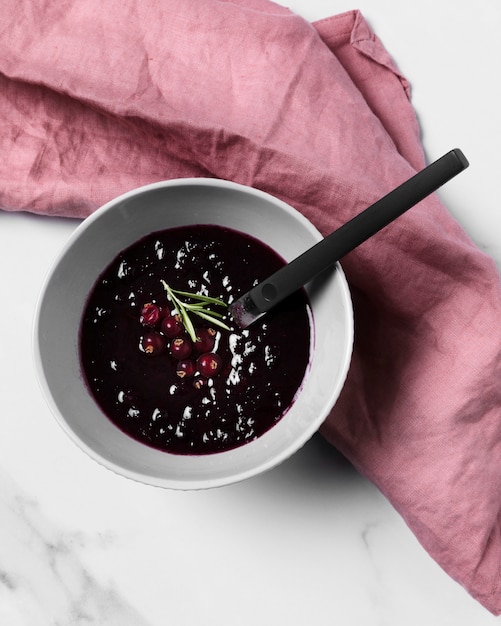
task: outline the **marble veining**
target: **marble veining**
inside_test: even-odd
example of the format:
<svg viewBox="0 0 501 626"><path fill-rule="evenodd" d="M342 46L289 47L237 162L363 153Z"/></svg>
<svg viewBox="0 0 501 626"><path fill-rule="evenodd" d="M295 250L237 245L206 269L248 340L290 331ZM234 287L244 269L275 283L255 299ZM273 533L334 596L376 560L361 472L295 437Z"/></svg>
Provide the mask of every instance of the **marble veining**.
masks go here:
<svg viewBox="0 0 501 626"><path fill-rule="evenodd" d="M86 624L107 624L119 626L148 626L149 624L126 598L111 584L104 584L96 579L87 569L79 555L93 539L82 531L68 532L60 529L45 516L40 501L20 489L5 472L0 471L0 518L2 522L2 533L0 539L0 625L5 626L29 625L74 626Z"/></svg>

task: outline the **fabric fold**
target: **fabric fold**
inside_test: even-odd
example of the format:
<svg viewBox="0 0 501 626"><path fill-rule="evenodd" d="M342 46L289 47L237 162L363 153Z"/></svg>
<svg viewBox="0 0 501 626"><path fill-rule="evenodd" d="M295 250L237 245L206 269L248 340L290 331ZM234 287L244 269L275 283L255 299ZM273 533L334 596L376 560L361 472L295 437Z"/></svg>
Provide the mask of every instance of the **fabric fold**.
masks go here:
<svg viewBox="0 0 501 626"><path fill-rule="evenodd" d="M0 23L0 113L2 117L0 177L0 208L83 218L111 198L130 189L156 180L192 176L218 177L260 188L292 204L326 235L412 175L425 164L418 123L411 103L409 84L359 11L352 11L313 24L268 1L109 0L105 5L94 0L4 0ZM478 250L434 194L342 260L354 299L356 338L352 364L342 395L321 432L386 495L433 558L491 612L501 614L500 564L501 400L497 382L501 363L501 288L494 261Z"/></svg>
<svg viewBox="0 0 501 626"><path fill-rule="evenodd" d="M425 164L423 150L420 140L420 129L410 100L411 92L409 81L405 78L379 38L374 33L360 11L355 10L337 15L315 22L314 26L322 39L347 71L354 84L364 97L368 105L383 125L388 134L392 138L399 153L417 170L422 169ZM408 102L403 98L402 89L407 97ZM394 107L393 102L398 102L398 106Z"/></svg>

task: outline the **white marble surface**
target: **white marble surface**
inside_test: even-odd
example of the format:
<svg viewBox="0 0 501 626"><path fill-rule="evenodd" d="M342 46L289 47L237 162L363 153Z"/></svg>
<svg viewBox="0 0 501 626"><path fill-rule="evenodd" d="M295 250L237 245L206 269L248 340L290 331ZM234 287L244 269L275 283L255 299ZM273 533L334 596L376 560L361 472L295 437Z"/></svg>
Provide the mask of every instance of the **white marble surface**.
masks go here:
<svg viewBox="0 0 501 626"><path fill-rule="evenodd" d="M88 459L63 433L48 410L36 383L31 354L31 326L37 295L52 260L78 222L0 212L0 259L2 270L0 321L0 626L71 626L93 624L111 626L182 626L330 625L356 626L490 626L501 621L488 613L432 561L385 498L318 436L285 464L265 475L237 485L206 492L172 492L140 485L115 475ZM499 144L501 129L499 63L501 56L501 5L498 0L477 0L476 4L446 0L360 0L355 6L345 0L295 0L285 4L310 21L359 7L412 83L414 103L422 125L424 143L431 161L453 147L462 147L472 167L441 192L451 211L479 245L501 263L501 214L498 210Z"/></svg>

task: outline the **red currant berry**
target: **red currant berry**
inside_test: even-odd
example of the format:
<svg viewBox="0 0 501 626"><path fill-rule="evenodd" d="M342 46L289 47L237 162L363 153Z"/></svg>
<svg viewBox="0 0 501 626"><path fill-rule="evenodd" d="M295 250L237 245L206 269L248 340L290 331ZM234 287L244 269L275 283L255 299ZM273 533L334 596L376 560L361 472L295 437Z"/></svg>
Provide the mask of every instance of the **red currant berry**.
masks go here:
<svg viewBox="0 0 501 626"><path fill-rule="evenodd" d="M200 374L208 378L212 377L218 374L221 368L222 363L221 358L218 354L212 353L205 353L200 356L197 360L197 368Z"/></svg>
<svg viewBox="0 0 501 626"><path fill-rule="evenodd" d="M215 341L216 331L211 328L197 328L196 331L196 336L197 338L193 345L195 350L200 354L211 352L214 347Z"/></svg>
<svg viewBox="0 0 501 626"><path fill-rule="evenodd" d="M177 366L176 373L180 378L189 378L193 377L196 372L196 364L193 360L185 359L178 362Z"/></svg>
<svg viewBox="0 0 501 626"><path fill-rule="evenodd" d="M160 315L162 319L168 316L170 316L170 310L168 306L162 305L158 305L160 313Z"/></svg>
<svg viewBox="0 0 501 626"><path fill-rule="evenodd" d="M140 318L140 323L145 326L149 326L154 327L159 321L161 317L161 313L160 308L156 305L152 303L146 303L142 308Z"/></svg>
<svg viewBox="0 0 501 626"><path fill-rule="evenodd" d="M171 342L170 347L170 352L172 356L179 360L183 360L188 358L191 354L192 350L192 344L190 340L186 338L181 337L177 337Z"/></svg>
<svg viewBox="0 0 501 626"><path fill-rule="evenodd" d="M147 354L151 356L155 356L159 354L164 351L165 345L165 338L160 334L156 332L151 332L145 334L141 339L140 346L142 351Z"/></svg>
<svg viewBox="0 0 501 626"><path fill-rule="evenodd" d="M183 325L181 321L176 317L169 314L162 320L161 327L162 332L164 333L166 337L171 338L179 337L183 332Z"/></svg>

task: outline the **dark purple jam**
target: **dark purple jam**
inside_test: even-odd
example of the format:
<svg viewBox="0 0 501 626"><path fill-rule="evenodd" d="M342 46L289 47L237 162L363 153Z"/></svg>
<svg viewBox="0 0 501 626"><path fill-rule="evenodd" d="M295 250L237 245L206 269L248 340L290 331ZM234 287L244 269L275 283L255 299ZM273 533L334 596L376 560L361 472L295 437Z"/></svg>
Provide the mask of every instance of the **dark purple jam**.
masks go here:
<svg viewBox="0 0 501 626"><path fill-rule="evenodd" d="M258 240L236 231L213 225L198 225L175 228L148 235L121 253L103 272L90 294L81 323L80 348L82 367L88 386L101 409L118 428L142 443L170 453L204 455L235 448L255 439L273 427L288 410L302 384L310 358L311 342L311 316L306 294L302 291L296 293L246 330L236 329L226 308L210 307L223 313L223 320L232 330L227 331L192 315L191 319L202 337L200 350L191 344L191 353L185 358L184 339L191 343L184 329L179 334L162 280L177 290L218 298L229 304L285 263L275 252ZM165 315L170 319L161 326ZM166 336L178 333L177 339ZM177 358L170 355L177 350Z"/></svg>

